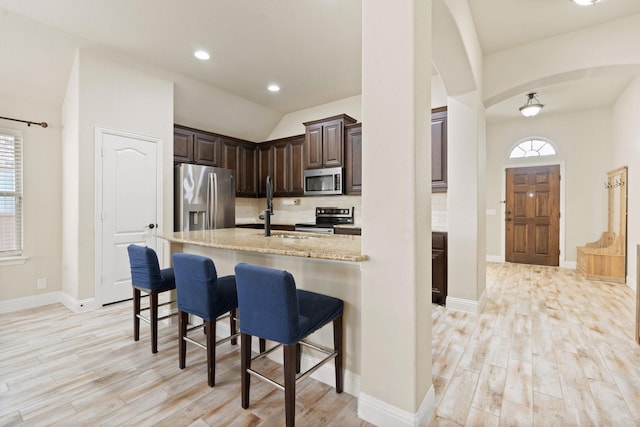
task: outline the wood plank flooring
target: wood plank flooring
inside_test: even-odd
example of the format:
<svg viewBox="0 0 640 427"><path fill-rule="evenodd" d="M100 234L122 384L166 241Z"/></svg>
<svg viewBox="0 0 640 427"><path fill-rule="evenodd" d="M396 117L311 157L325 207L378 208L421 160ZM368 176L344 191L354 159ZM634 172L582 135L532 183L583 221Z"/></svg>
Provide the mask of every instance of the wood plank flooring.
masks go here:
<svg viewBox="0 0 640 427"><path fill-rule="evenodd" d="M640 347L634 342L635 292L626 285L586 280L573 270L518 264L487 263L487 304L480 316L433 306L432 319L433 325L432 370L437 404L432 426L640 426Z"/></svg>
<svg viewBox="0 0 640 427"><path fill-rule="evenodd" d="M284 393L260 380L252 379L250 409L244 410L241 406L239 373L240 369L239 345L223 344L217 347L216 387L207 387L206 352L188 344L186 369L178 368L177 325L164 325L159 328L159 352L153 355L150 350L148 325L142 322L140 342L134 342L132 336L132 310L130 301L88 313L74 314L62 305L51 305L35 309L0 315L0 426L190 426L284 426ZM336 394L334 388L312 379L308 379L298 384L296 404L296 419L299 426L324 426L328 425L369 426L357 417L357 399L346 393ZM272 374L282 370L275 362L267 361Z"/></svg>
<svg viewBox="0 0 640 427"><path fill-rule="evenodd" d="M433 379L436 395L436 410L430 426L640 426L640 347L634 342L635 295L627 285L587 281L573 270L514 264L489 263L487 269L487 305L480 316L432 306ZM142 323L140 343L132 340L131 302L125 302L88 313L74 314L60 304L0 315L0 426L235 426L281 426L284 420L284 393L260 381L252 380L250 409L244 410L240 407L239 351L228 343L219 346L215 389L206 385L205 352L189 345L186 370L177 368L177 334L173 326L160 326L159 353L151 355L148 326ZM370 426L357 417L357 399L310 378L299 384L296 422L301 426Z"/></svg>

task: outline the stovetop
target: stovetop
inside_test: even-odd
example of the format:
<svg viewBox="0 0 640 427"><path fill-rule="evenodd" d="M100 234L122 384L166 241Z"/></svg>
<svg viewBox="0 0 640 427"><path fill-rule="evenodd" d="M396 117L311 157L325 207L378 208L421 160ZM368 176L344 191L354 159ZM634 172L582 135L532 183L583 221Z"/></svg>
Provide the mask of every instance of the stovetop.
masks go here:
<svg viewBox="0 0 640 427"><path fill-rule="evenodd" d="M334 225L339 224L354 224L354 207L350 208L324 207L316 207L316 223L303 223L295 224L296 227L301 226L301 227L318 228L333 228Z"/></svg>

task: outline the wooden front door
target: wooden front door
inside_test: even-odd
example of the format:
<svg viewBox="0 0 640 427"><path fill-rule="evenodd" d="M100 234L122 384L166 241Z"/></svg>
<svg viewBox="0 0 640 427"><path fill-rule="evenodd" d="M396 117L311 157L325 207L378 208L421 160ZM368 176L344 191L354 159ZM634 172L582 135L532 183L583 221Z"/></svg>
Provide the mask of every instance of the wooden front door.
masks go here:
<svg viewBox="0 0 640 427"><path fill-rule="evenodd" d="M512 168L506 170L506 205L505 210L506 248L505 258L507 262L555 266L559 266L559 204L560 196L559 192L560 170L559 165L547 166Z"/></svg>

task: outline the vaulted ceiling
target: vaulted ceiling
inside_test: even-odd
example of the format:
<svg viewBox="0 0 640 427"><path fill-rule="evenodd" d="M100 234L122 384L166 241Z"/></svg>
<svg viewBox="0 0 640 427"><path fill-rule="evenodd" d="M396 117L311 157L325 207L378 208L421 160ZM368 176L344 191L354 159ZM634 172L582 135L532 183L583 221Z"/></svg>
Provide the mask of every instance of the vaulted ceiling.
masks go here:
<svg viewBox="0 0 640 427"><path fill-rule="evenodd" d="M81 46L101 45L135 57L144 62L217 87L282 113L290 112L359 94L361 81L361 0L192 0L180 2L173 0L132 0L126 1L98 0L0 0L0 77L7 85L8 96L13 90L43 99L52 104L61 103L75 49ZM580 7L567 0L468 0L484 55L628 16L640 13L640 0L605 0L592 7ZM628 71L619 75L599 76L545 88L545 103L558 102L558 111L610 105L633 77ZM525 100L523 95L489 108L489 116L502 117L510 115ZM195 49L208 50L212 59L203 62L192 57ZM281 91L273 94L266 89L269 83L279 83Z"/></svg>

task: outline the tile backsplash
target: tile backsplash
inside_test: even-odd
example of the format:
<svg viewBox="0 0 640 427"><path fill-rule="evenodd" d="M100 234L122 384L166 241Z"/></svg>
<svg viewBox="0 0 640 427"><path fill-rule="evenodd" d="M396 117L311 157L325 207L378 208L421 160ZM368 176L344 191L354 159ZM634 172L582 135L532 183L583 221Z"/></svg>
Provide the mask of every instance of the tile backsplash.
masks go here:
<svg viewBox="0 0 640 427"><path fill-rule="evenodd" d="M354 223L360 226L362 218L361 201L361 196L329 196L327 197L309 197L275 198L273 202L275 213L272 217L272 224L286 224L315 222L315 207L325 207L354 208ZM236 223L251 223L262 222L258 217L264 210L266 206L266 199L236 198ZM432 230L437 231L448 231L447 207L447 193L433 193L432 198ZM286 204L295 201L299 204L291 205Z"/></svg>
<svg viewBox="0 0 640 427"><path fill-rule="evenodd" d="M354 220L355 224L361 224L361 196L328 196L326 197L308 197L274 198L273 202L274 214L271 220L273 224L284 224L307 223L315 222L315 207L325 207L354 208ZM244 223L261 222L258 217L264 210L266 206L266 199L236 198L236 223ZM294 205L287 205L294 201L298 203Z"/></svg>
<svg viewBox="0 0 640 427"><path fill-rule="evenodd" d="M448 231L448 221L447 198L447 193L432 193L432 231Z"/></svg>

